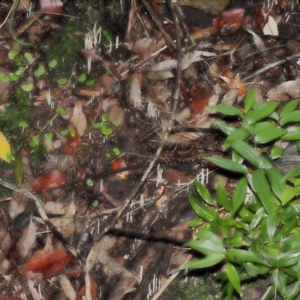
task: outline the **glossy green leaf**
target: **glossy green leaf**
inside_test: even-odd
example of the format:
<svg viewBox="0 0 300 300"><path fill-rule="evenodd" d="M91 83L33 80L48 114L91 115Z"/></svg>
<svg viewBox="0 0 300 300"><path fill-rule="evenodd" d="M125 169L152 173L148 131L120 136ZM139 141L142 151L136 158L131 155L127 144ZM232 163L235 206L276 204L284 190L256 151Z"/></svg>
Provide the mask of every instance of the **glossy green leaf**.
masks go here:
<svg viewBox="0 0 300 300"><path fill-rule="evenodd" d="M196 219L196 218L188 222L188 227L192 228L194 227L198 227L202 225L203 223L204 222L199 219Z"/></svg>
<svg viewBox="0 0 300 300"><path fill-rule="evenodd" d="M241 294L242 291L241 288L240 282L239 275L235 268L231 263L227 262L225 266L225 271L230 282L238 293Z"/></svg>
<svg viewBox="0 0 300 300"><path fill-rule="evenodd" d="M291 235L285 239L281 241L282 245L282 251L285 252L292 252L296 253L296 252L300 253L300 233L296 233L296 234Z"/></svg>
<svg viewBox="0 0 300 300"><path fill-rule="evenodd" d="M255 101L255 89L252 88L247 94L244 101L244 108L246 113L251 109Z"/></svg>
<svg viewBox="0 0 300 300"><path fill-rule="evenodd" d="M265 214L265 210L262 206L260 209L256 211L255 215L252 220L250 224L250 230L252 230L256 228L262 219Z"/></svg>
<svg viewBox="0 0 300 300"><path fill-rule="evenodd" d="M300 99L298 98L288 102L283 108L281 114L281 116L283 116L297 108L298 104L299 106Z"/></svg>
<svg viewBox="0 0 300 300"><path fill-rule="evenodd" d="M258 168L261 168L262 166L262 162L260 158L260 156L256 150L243 141L236 141L230 146L236 151L244 158L254 166Z"/></svg>
<svg viewBox="0 0 300 300"><path fill-rule="evenodd" d="M234 227L237 223L237 222L234 218L228 217L221 217L217 218L217 221L221 226L226 227Z"/></svg>
<svg viewBox="0 0 300 300"><path fill-rule="evenodd" d="M294 189L290 188L286 188L283 193L282 196L282 204L284 205L288 203L290 201L296 196L296 193Z"/></svg>
<svg viewBox="0 0 300 300"><path fill-rule="evenodd" d="M250 136L250 132L247 129L243 128L238 128L231 133L229 135L226 139L223 145L223 149L225 150L229 147L232 146L230 145L236 141L244 140L248 138Z"/></svg>
<svg viewBox="0 0 300 300"><path fill-rule="evenodd" d="M236 107L227 105L220 104L218 105L209 106L208 108L220 113L230 116L242 116L244 115L242 111Z"/></svg>
<svg viewBox="0 0 300 300"><path fill-rule="evenodd" d="M196 179L195 178L194 182L197 192L202 199L208 204L213 206L214 204L214 203L210 194L208 190Z"/></svg>
<svg viewBox="0 0 300 300"><path fill-rule="evenodd" d="M287 252L279 255L275 260L271 262L271 266L276 268L281 267L287 267L298 263L299 259L300 253Z"/></svg>
<svg viewBox="0 0 300 300"><path fill-rule="evenodd" d="M200 269L209 267L217 265L219 263L224 260L225 256L224 254L220 253L215 253L211 254L202 259L196 260L189 262L184 266L184 268L189 269Z"/></svg>
<svg viewBox="0 0 300 300"><path fill-rule="evenodd" d="M232 150L232 161L236 162L240 164L242 164L244 162L244 158L237 153L236 151Z"/></svg>
<svg viewBox="0 0 300 300"><path fill-rule="evenodd" d="M208 221L213 221L215 218L213 211L204 205L200 204L199 202L194 196L190 195L189 196L189 201L192 207L196 214L204 220L210 222Z"/></svg>
<svg viewBox="0 0 300 300"><path fill-rule="evenodd" d="M299 218L296 218L295 216L295 218L289 221L285 222L286 223L282 226L280 228L277 233L275 237L275 240L279 241L283 238L287 237L292 231L296 226L299 221Z"/></svg>
<svg viewBox="0 0 300 300"><path fill-rule="evenodd" d="M233 213L237 212L237 210L241 207L244 202L246 196L247 188L247 182L246 178L241 178L238 182L236 186L234 191L232 200L233 204Z"/></svg>
<svg viewBox="0 0 300 300"><path fill-rule="evenodd" d="M271 150L271 151L270 155L272 159L276 159L281 157L284 151L284 149L275 145L274 145Z"/></svg>
<svg viewBox="0 0 300 300"><path fill-rule="evenodd" d="M266 170L266 174L269 182L270 182L271 188L274 193L278 198L278 199L282 200L282 195L285 189L286 189L286 185L282 180L283 177L281 173L278 169L274 168L271 168Z"/></svg>
<svg viewBox="0 0 300 300"><path fill-rule="evenodd" d="M233 131L237 129L236 128L224 122L211 122L211 126L216 127L220 129L222 131L227 135L228 135L233 132Z"/></svg>
<svg viewBox="0 0 300 300"><path fill-rule="evenodd" d="M272 239L275 234L277 228L278 216L279 207L271 203L269 208L269 212L267 218L267 232L269 239Z"/></svg>
<svg viewBox="0 0 300 300"><path fill-rule="evenodd" d="M279 104L279 102L270 102L262 104L261 104L255 109L248 112L245 117L249 124L253 124L265 118L275 111L275 110Z"/></svg>
<svg viewBox="0 0 300 300"><path fill-rule="evenodd" d="M255 142L262 144L265 143L275 140L280 137L287 133L286 129L278 128L274 123L270 122L263 122L255 124L253 133L255 136L254 138Z"/></svg>
<svg viewBox="0 0 300 300"><path fill-rule="evenodd" d="M228 196L227 191L225 187L221 185L220 184L217 188L216 199L217 197L217 202L219 205L219 206L223 207L226 211L231 212L233 208L231 201L228 200Z"/></svg>
<svg viewBox="0 0 300 300"><path fill-rule="evenodd" d="M255 190L261 202L268 213L269 213L270 197L270 187L268 182L265 176L263 171L259 170L256 170L252 175L252 183Z"/></svg>
<svg viewBox="0 0 300 300"><path fill-rule="evenodd" d="M210 156L212 157L207 157L203 159L210 161L220 167L233 172L241 173L246 174L248 170L247 169L246 167L238 163L226 158L218 156Z"/></svg>
<svg viewBox="0 0 300 300"><path fill-rule="evenodd" d="M297 299L295 298L299 295L300 289L300 283L298 278L298 281L293 284L288 290L288 292L286 300L292 300Z"/></svg>
<svg viewBox="0 0 300 300"><path fill-rule="evenodd" d="M226 258L230 261L234 263L254 262L265 266L269 266L269 264L265 261L258 257L257 255L250 251L239 249L230 249L226 250Z"/></svg>
<svg viewBox="0 0 300 300"><path fill-rule="evenodd" d="M206 255L209 255L214 252L217 253L224 253L225 251L223 244L223 242L218 236L211 232L206 230L205 233L196 240L186 243L185 246L189 247L197 251Z"/></svg>
<svg viewBox="0 0 300 300"><path fill-rule="evenodd" d="M289 123L296 123L300 122L300 111L298 110L294 111L292 111L288 113L287 113L283 116L282 117L279 122L281 126L283 126Z"/></svg>
<svg viewBox="0 0 300 300"><path fill-rule="evenodd" d="M285 141L289 141L300 140L300 127L291 127L287 128L287 130L286 134L284 134L281 138L281 140Z"/></svg>
<svg viewBox="0 0 300 300"><path fill-rule="evenodd" d="M282 182L287 180L291 178L299 177L300 175L300 166L297 166L295 167L286 173L282 179Z"/></svg>

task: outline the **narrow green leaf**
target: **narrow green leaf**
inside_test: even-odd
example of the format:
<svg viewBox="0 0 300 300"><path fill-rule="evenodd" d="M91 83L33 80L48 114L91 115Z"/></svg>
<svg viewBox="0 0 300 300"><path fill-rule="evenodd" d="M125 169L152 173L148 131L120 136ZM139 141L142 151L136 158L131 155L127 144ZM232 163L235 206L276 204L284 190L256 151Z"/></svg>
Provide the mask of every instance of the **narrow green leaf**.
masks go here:
<svg viewBox="0 0 300 300"><path fill-rule="evenodd" d="M240 249L228 249L226 252L226 258L230 261L234 263L254 262L265 266L269 266L269 264L265 261L260 258L255 254L253 252Z"/></svg>
<svg viewBox="0 0 300 300"><path fill-rule="evenodd" d="M187 263L184 267L186 269L200 269L209 267L217 265L219 263L224 260L225 256L224 254L218 253L214 253L212 254L211 254L202 259L192 261Z"/></svg>
<svg viewBox="0 0 300 300"><path fill-rule="evenodd" d="M231 133L229 135L226 139L223 145L223 149L225 150L229 147L232 146L230 145L236 141L244 140L248 138L250 135L250 131L244 128L238 128Z"/></svg>
<svg viewBox="0 0 300 300"><path fill-rule="evenodd" d="M294 111L292 111L287 113L283 116L282 117L279 122L281 126L283 126L289 123L296 123L300 122L300 111L298 110Z"/></svg>
<svg viewBox="0 0 300 300"><path fill-rule="evenodd" d="M296 166L285 174L281 181L283 182L291 178L294 178L300 176L300 166Z"/></svg>
<svg viewBox="0 0 300 300"><path fill-rule="evenodd" d="M265 176L263 171L259 170L256 170L252 175L252 183L255 190L261 202L265 208L268 213L269 213L270 197L270 187L268 182Z"/></svg>
<svg viewBox="0 0 300 300"><path fill-rule="evenodd" d="M246 174L248 170L247 169L246 167L238 163L226 158L217 156L210 156L212 157L207 157L203 159L210 161L220 167L233 172L241 173Z"/></svg>
<svg viewBox="0 0 300 300"><path fill-rule="evenodd" d="M251 109L255 101L255 89L252 88L247 94L244 102L244 108L246 113Z"/></svg>
<svg viewBox="0 0 300 300"><path fill-rule="evenodd" d="M275 111L276 108L279 104L279 102L270 102L262 104L261 104L255 109L248 112L245 117L249 124L253 124L265 118Z"/></svg>
<svg viewBox="0 0 300 300"><path fill-rule="evenodd" d="M286 204L293 199L296 195L295 189L290 188L286 188L283 193L282 196L282 204L284 205Z"/></svg>
<svg viewBox="0 0 300 300"><path fill-rule="evenodd" d="M256 211L255 215L250 224L250 230L251 230L255 229L262 219L262 217L263 217L265 213L265 210L262 206L260 209Z"/></svg>
<svg viewBox="0 0 300 300"><path fill-rule="evenodd" d="M300 99L298 98L288 102L283 108L281 114L281 116L283 116L292 111L299 105Z"/></svg>
<svg viewBox="0 0 300 300"><path fill-rule="evenodd" d="M204 205L200 204L198 200L194 197L191 195L189 195L189 201L192 207L196 214L204 220L209 222L214 220L215 218L213 211Z"/></svg>
<svg viewBox="0 0 300 300"><path fill-rule="evenodd" d="M236 128L224 122L211 122L211 126L217 127L218 128L222 131L227 135L228 135L233 132L233 131L237 129Z"/></svg>
<svg viewBox="0 0 300 300"><path fill-rule="evenodd" d="M208 108L223 114L231 116L242 116L244 115L242 111L236 107L227 105L220 104L218 105L209 106Z"/></svg>
<svg viewBox="0 0 300 300"><path fill-rule="evenodd" d="M244 162L244 158L237 153L236 151L232 150L232 161L236 162L240 164L242 164Z"/></svg>
<svg viewBox="0 0 300 300"><path fill-rule="evenodd" d="M258 143L262 143L261 144L270 142L271 141L275 140L281 136L282 136L288 132L285 129L279 128L273 123L271 122L260 122L262 123L257 123L254 127L254 129L253 133L255 136L254 140Z"/></svg>
<svg viewBox="0 0 300 300"><path fill-rule="evenodd" d="M210 194L208 190L196 179L195 178L194 182L197 192L202 199L208 204L213 206L214 204L214 203Z"/></svg>
<svg viewBox="0 0 300 300"><path fill-rule="evenodd" d="M226 210L226 211L231 212L233 207L231 202L228 200L228 196L227 191L225 187L221 185L218 185L217 189L217 193L216 195L217 199L217 203Z"/></svg>
<svg viewBox="0 0 300 300"><path fill-rule="evenodd" d="M271 266L276 268L283 267L287 267L298 263L299 259L300 253L299 253L288 252L280 254L278 257L275 258L277 259L271 262Z"/></svg>
<svg viewBox="0 0 300 300"><path fill-rule="evenodd" d="M286 238L281 241L282 245L282 252L289 252L300 253L300 233L296 232L298 233L291 235L290 236Z"/></svg>
<svg viewBox="0 0 300 300"><path fill-rule="evenodd" d="M227 262L225 266L225 271L227 275L230 282L238 293L241 295L242 292L240 282L239 275L235 268L231 263Z"/></svg>
<svg viewBox="0 0 300 300"><path fill-rule="evenodd" d="M219 253L224 253L225 251L223 244L223 242L218 236L211 232L206 230L203 236L201 237L200 235L199 239L186 243L185 246L189 247L206 255L210 255L212 252Z"/></svg>
<svg viewBox="0 0 300 300"><path fill-rule="evenodd" d="M282 200L282 195L285 189L286 189L286 185L282 180L283 177L279 170L275 168L271 168L266 170L266 174L271 186L271 188L274 193L278 198L278 199Z"/></svg>
<svg viewBox="0 0 300 300"><path fill-rule="evenodd" d="M236 151L249 162L254 166L258 168L261 168L263 163L262 162L260 158L260 156L257 151L246 143L242 141L236 141L230 146Z"/></svg>
<svg viewBox="0 0 300 300"><path fill-rule="evenodd" d="M281 140L286 141L300 140L300 127L290 127L288 128L287 129L286 135L285 133L281 138Z"/></svg>
<svg viewBox="0 0 300 300"><path fill-rule="evenodd" d="M247 182L246 178L241 178L238 182L234 191L232 200L233 204L233 213L236 213L237 211L241 206L244 202L246 196L247 188Z"/></svg>
<svg viewBox="0 0 300 300"><path fill-rule="evenodd" d="M269 208L269 212L267 218L267 232L269 239L272 239L274 236L277 228L278 216L279 207L271 203Z"/></svg>

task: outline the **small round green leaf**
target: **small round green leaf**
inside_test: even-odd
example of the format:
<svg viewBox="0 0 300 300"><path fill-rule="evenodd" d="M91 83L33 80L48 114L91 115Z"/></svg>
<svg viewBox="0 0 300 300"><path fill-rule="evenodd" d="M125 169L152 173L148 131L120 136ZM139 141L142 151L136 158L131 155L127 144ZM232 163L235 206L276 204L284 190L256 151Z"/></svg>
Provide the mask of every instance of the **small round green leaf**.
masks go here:
<svg viewBox="0 0 300 300"><path fill-rule="evenodd" d="M52 61L48 63L48 65L50 68L54 68L57 64L57 60L53 59Z"/></svg>
<svg viewBox="0 0 300 300"><path fill-rule="evenodd" d="M27 52L24 54L24 56L29 63L32 63L34 59L31 53Z"/></svg>
<svg viewBox="0 0 300 300"><path fill-rule="evenodd" d="M13 49L9 51L8 56L10 60L11 58L11 60L15 58L19 53L19 51Z"/></svg>

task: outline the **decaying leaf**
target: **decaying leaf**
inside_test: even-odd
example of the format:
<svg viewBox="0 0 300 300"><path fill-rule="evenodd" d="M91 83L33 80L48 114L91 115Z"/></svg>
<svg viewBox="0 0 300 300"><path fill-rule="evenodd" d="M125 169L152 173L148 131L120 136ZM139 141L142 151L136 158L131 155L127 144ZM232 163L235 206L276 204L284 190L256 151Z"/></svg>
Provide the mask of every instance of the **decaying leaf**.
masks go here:
<svg viewBox="0 0 300 300"><path fill-rule="evenodd" d="M5 137L1 131L0 133L0 158L9 163L10 163L11 159L9 157L11 154L11 150L10 145L6 138Z"/></svg>
<svg viewBox="0 0 300 300"><path fill-rule="evenodd" d="M67 299L71 300L75 300L76 298L76 293L74 288L70 281L67 277L66 275L61 275L57 277L63 290L67 298Z"/></svg>
<svg viewBox="0 0 300 300"><path fill-rule="evenodd" d="M82 136L84 133L87 127L87 120L85 115L82 110L82 102L77 100L74 108L73 111L73 116L71 117L71 121L74 125L78 132L79 136Z"/></svg>
<svg viewBox="0 0 300 300"><path fill-rule="evenodd" d="M263 33L266 35L278 36L279 33L277 24L274 18L270 15L269 15L266 23L263 28Z"/></svg>
<svg viewBox="0 0 300 300"><path fill-rule="evenodd" d="M49 173L36 179L32 186L32 192L39 192L49 188L56 187L62 185L66 182L66 174L56 169L52 169Z"/></svg>
<svg viewBox="0 0 300 300"><path fill-rule="evenodd" d="M131 79L129 85L129 102L135 107L140 107L142 103L141 92L141 90L139 80L139 74L135 74Z"/></svg>
<svg viewBox="0 0 300 300"><path fill-rule="evenodd" d="M35 243L36 239L36 227L32 220L32 216L28 225L25 229L23 233L16 246L16 249L18 253L22 258L26 258L30 250L31 250Z"/></svg>
<svg viewBox="0 0 300 300"><path fill-rule="evenodd" d="M25 265L23 273L27 278L33 278L39 274L47 274L49 275L60 271L64 269L68 263L74 263L74 259L65 252L61 251L54 251L40 252L40 251L35 253L32 257Z"/></svg>
<svg viewBox="0 0 300 300"><path fill-rule="evenodd" d="M290 99L291 98L295 98L300 97L300 79L297 79L293 81L287 81L270 90L267 94L267 97L272 101L286 101Z"/></svg>

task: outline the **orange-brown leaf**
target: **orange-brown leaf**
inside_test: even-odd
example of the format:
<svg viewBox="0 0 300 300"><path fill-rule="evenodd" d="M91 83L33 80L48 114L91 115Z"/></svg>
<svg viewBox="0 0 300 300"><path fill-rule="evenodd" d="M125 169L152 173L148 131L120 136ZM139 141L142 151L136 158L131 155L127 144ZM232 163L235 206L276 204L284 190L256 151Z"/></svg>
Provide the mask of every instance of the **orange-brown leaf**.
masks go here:
<svg viewBox="0 0 300 300"><path fill-rule="evenodd" d="M56 169L52 169L49 173L36 179L32 186L32 192L39 192L45 190L49 188L56 187L62 185L66 182L66 174Z"/></svg>
<svg viewBox="0 0 300 300"><path fill-rule="evenodd" d="M25 265L23 273L26 277L29 271L30 272L37 274L45 274L49 275L63 270L69 262L70 263L74 263L74 259L65 252L61 251L49 251L45 252L36 252L33 256Z"/></svg>

